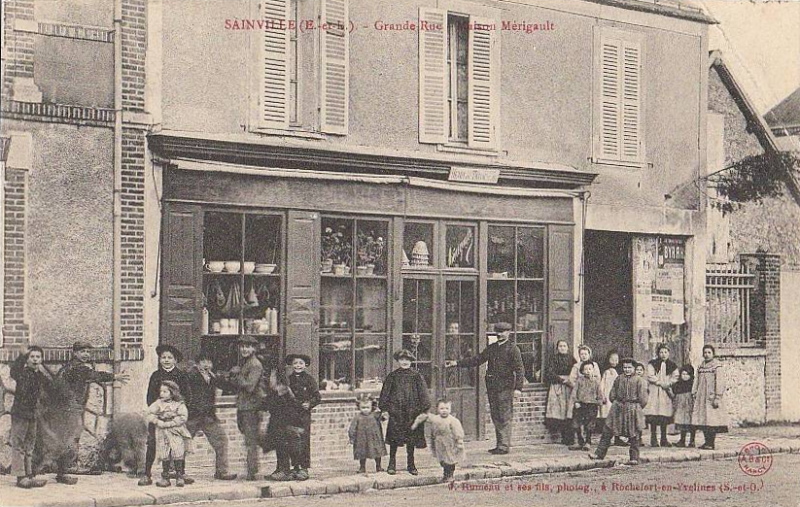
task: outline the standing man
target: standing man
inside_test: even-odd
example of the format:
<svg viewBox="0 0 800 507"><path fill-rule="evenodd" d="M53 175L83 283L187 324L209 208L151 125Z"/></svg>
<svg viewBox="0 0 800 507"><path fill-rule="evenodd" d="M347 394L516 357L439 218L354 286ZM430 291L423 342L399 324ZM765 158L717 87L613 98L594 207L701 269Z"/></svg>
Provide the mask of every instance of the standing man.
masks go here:
<svg viewBox="0 0 800 507"><path fill-rule="evenodd" d="M235 385L238 391L237 396L237 425L239 430L244 436L246 450L247 472L246 480L254 481L259 468L259 452L261 412L264 395L260 386L260 382L263 372L263 367L255 353L258 342L253 336L242 335L239 339L238 345L240 358L240 366L233 367L228 374L228 381Z"/></svg>
<svg viewBox="0 0 800 507"><path fill-rule="evenodd" d="M186 424L187 428L193 437L200 431L204 433L215 454L215 479L224 480L231 480L236 479L237 475L228 472L228 439L216 415L215 409L216 391L219 386L219 380L213 370L213 360L209 355L202 353L196 357L196 364L188 373L189 382L191 391L188 401L188 420Z"/></svg>
<svg viewBox="0 0 800 507"><path fill-rule="evenodd" d="M488 451L492 454L509 454L512 434L513 402L515 396L521 396L521 391L524 381L524 368L520 350L515 344L509 341L510 332L513 327L507 323L497 323L494 328L499 334L497 342L490 344L478 355L462 360L451 360L445 361L445 367L476 367L488 362L485 380L491 416L496 431L496 447Z"/></svg>
<svg viewBox="0 0 800 507"><path fill-rule="evenodd" d="M129 373L123 372L118 374L96 371L94 365L91 361L91 344L77 340L72 347L72 359L60 369L57 375L58 381L63 383L66 396L64 412L55 414L49 418L48 431L47 435L54 438L44 438L44 442L52 444L57 448L56 464L57 470L56 481L63 484L72 485L77 484L77 478L66 475L68 469L77 457L79 442L83 429L83 414L88 395L88 388L91 383L106 383L116 381L127 382L130 378Z"/></svg>

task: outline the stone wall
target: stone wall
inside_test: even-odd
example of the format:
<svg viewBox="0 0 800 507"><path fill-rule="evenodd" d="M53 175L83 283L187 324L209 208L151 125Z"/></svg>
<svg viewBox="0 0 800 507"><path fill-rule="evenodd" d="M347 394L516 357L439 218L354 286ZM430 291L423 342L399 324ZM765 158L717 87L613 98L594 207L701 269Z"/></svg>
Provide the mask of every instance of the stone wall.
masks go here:
<svg viewBox="0 0 800 507"><path fill-rule="evenodd" d="M744 422L753 423L764 423L767 419L766 407L765 366L765 354L761 351L752 351L742 350L723 352L718 350L718 357L725 364L724 371L727 382L727 389L725 395L726 402L732 426L737 426Z"/></svg>

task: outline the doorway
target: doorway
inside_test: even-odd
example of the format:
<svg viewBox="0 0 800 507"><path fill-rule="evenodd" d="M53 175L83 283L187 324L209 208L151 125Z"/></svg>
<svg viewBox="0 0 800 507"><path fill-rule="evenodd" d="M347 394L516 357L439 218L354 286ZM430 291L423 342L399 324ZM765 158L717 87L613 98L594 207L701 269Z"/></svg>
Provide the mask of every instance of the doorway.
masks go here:
<svg viewBox="0 0 800 507"><path fill-rule="evenodd" d="M432 402L443 397L452 402L454 414L461 420L467 439L474 440L478 435L478 391L477 370L473 368L444 368L445 361L469 357L478 354L477 314L478 286L476 277L453 275L417 275L403 278L403 321L402 346L412 351L417 356L413 366L419 370L427 383Z"/></svg>
<svg viewBox="0 0 800 507"><path fill-rule="evenodd" d="M602 368L607 354L614 349L623 357L633 355L633 310L632 293L631 236L624 233L601 231L586 231L584 245L584 293L585 305L584 342L592 348L594 358Z"/></svg>

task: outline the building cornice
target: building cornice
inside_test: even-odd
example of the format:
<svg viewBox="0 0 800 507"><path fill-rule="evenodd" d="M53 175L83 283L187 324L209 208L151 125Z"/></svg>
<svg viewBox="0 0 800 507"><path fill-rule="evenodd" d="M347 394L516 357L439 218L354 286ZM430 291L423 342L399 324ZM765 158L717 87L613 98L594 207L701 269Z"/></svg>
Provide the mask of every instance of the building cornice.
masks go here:
<svg viewBox="0 0 800 507"><path fill-rule="evenodd" d="M171 131L162 131L148 135L149 147L157 156L168 160L181 158L205 161L214 161L260 167L277 167L321 171L354 172L369 174L392 174L408 176L418 176L436 179L447 179L452 167L465 167L499 170L501 183L532 187L573 188L590 185L597 174L578 170L566 165L541 162L526 163L493 160L489 161L470 156L453 154L413 154L361 147L321 146L300 142L289 142L264 138L242 137Z"/></svg>

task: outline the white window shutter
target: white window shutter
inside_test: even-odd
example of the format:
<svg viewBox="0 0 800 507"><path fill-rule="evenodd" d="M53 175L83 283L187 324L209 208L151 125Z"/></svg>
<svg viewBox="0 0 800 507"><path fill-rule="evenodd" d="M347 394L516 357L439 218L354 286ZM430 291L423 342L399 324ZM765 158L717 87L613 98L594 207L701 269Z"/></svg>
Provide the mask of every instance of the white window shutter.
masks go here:
<svg viewBox="0 0 800 507"><path fill-rule="evenodd" d="M442 10L427 8L420 8L419 15L420 24L426 22L430 25L442 26L442 30L419 30L419 142L424 143L432 143L436 144L445 143L448 137L448 130L449 112L447 106L448 79L446 58L447 44L447 13Z"/></svg>
<svg viewBox="0 0 800 507"><path fill-rule="evenodd" d="M289 88L288 56L289 44L289 30L281 29L278 20L289 20L289 0L261 0L261 13L262 19L274 22L265 27L261 40L260 55L261 73L259 93L259 127L284 129L289 127L289 106L288 102Z"/></svg>
<svg viewBox="0 0 800 507"><path fill-rule="evenodd" d="M641 99L641 50L638 45L626 41L621 44L622 67L621 82L622 113L621 132L621 160L637 162L641 160L641 123L640 119Z"/></svg>
<svg viewBox="0 0 800 507"><path fill-rule="evenodd" d="M600 53L600 135L599 154L601 158L619 160L621 155L621 140L622 134L620 130L622 105L621 94L621 42L613 39L603 39L601 44Z"/></svg>
<svg viewBox="0 0 800 507"><path fill-rule="evenodd" d="M328 25L320 34L321 74L320 127L323 132L339 134L347 134L348 129L349 65L349 25L348 0L321 0L321 22Z"/></svg>
<svg viewBox="0 0 800 507"><path fill-rule="evenodd" d="M470 16L469 43L468 92L469 93L468 114L469 133L468 138L469 147L492 149L496 148L498 117L497 113L498 103L497 74L499 70L497 58L495 30L491 28L495 26L496 20Z"/></svg>

